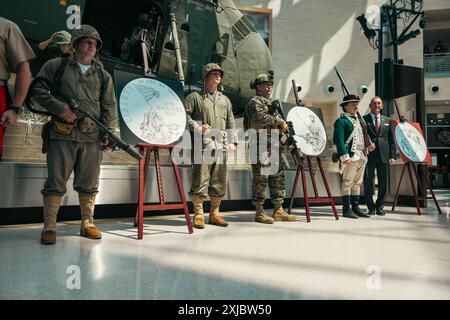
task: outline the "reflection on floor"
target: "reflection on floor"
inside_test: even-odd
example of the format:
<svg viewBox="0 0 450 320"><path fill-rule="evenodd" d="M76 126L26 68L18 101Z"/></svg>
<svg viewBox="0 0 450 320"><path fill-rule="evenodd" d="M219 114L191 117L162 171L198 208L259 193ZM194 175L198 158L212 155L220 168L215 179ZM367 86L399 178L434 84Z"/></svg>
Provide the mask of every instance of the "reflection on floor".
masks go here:
<svg viewBox="0 0 450 320"><path fill-rule="evenodd" d="M438 215L430 201L422 216L417 216L414 208L398 207L395 213L387 211L387 215L355 220L342 218L335 222L329 207L316 207L312 209L312 223L306 223L303 207L294 211L299 218L298 222L278 222L273 225L263 225L254 222L254 215L251 211L228 212L224 214L231 225L227 228L208 226L189 235L182 215L146 218L144 240L138 241L131 220L97 221L104 236L100 242L78 237L79 226L76 222L58 224L58 244L51 246L39 245L40 225L11 226L0 228L0 299L450 299L450 225L449 190L437 193L444 214Z"/></svg>

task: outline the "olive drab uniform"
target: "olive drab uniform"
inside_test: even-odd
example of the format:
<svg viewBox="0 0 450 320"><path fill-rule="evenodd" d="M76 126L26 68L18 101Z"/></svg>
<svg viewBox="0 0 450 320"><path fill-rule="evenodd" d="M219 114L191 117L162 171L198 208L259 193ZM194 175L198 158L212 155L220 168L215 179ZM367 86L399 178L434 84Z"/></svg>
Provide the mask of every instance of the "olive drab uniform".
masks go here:
<svg viewBox="0 0 450 320"><path fill-rule="evenodd" d="M216 161L210 164L204 163L194 163L192 171L192 182L189 194L194 205L194 227L199 228L204 228L203 219L203 201L209 195L211 199L211 209L209 223L214 224L211 219L214 215L218 215L220 202L226 192L227 180L227 176L226 151L228 147L228 143L235 143L236 141L234 117L230 100L221 92L218 89L214 94L206 93L202 94L195 92L190 93L185 100L185 107L187 115L187 125L192 135L198 134L198 128L205 124L209 125L214 135L209 134L202 136L202 150L209 149L217 149L218 145L222 147L224 152L221 161ZM220 71L223 76L222 68L216 64L211 63L204 66L203 71L203 79L207 76L210 71ZM225 226L229 224L221 220L223 222L217 225ZM231 130L231 137L226 135ZM200 146L194 146L195 149Z"/></svg>
<svg viewBox="0 0 450 320"><path fill-rule="evenodd" d="M97 239L101 237L101 233L93 225L93 217L95 201L95 196L98 192L100 167L102 159L101 140L99 129L92 120L86 117L77 119L74 123L69 124L54 116L60 114L65 103L50 95L46 89L39 84L33 92L33 99L53 114L50 127L47 154L48 178L41 192L44 196L44 218L45 222L42 236L47 231L56 232L56 215L59 208L62 196L66 193L66 184L73 170L74 173L73 189L78 192L82 217L82 224L81 233L89 238ZM60 81L60 89L62 93L77 100L79 104L112 130L116 129L117 113L116 100L112 78L95 57L85 73L71 55L68 59ZM55 83L64 58L57 58L49 61L43 66L38 75ZM101 46L102 42L96 30L90 26L82 25L80 30L74 29L72 36L72 43L76 46L81 39L88 37L97 39L97 47ZM44 241L41 237L41 243L52 244L57 240Z"/></svg>
<svg viewBox="0 0 450 320"><path fill-rule="evenodd" d="M231 103L227 97L222 92L217 92L215 97L208 93L205 97L195 92L188 95L185 101L186 109L188 116L188 124L191 132L201 124L208 124L214 130L219 130L223 140L223 147L225 152L228 144L227 129L235 129L235 123ZM209 195L217 197L222 197L226 194L227 172L227 163L216 163L209 165L203 164L194 164L194 172L190 194L196 194L205 198ZM218 142L214 137L205 136L202 140L202 149L210 147Z"/></svg>
<svg viewBox="0 0 450 320"><path fill-rule="evenodd" d="M47 159L49 172L49 176L42 191L42 195L63 195L67 192L66 183L73 169L75 174L74 181L74 190L81 194L94 194L98 192L98 181L102 156L100 144L99 130L93 121L86 117L78 120L73 124L67 124L54 118L49 133L48 154ZM70 56L61 81L61 91L68 96L76 98L80 105L95 116L109 128L115 130L117 117L116 100L111 76L106 72L98 61L94 60L88 71L83 75L77 62ZM34 99L47 109L46 110L55 115L59 113L65 103L44 92L40 91L34 95ZM62 62L62 58L57 58L47 62L42 68L38 76L54 81L56 73ZM105 81L103 93L102 86L101 79ZM103 73L102 77L98 73Z"/></svg>
<svg viewBox="0 0 450 320"><path fill-rule="evenodd" d="M257 131L257 141L249 141L250 146L257 147L257 163L252 163L252 202L256 209L256 222L269 223L276 221L294 221L296 217L287 215L283 210L282 206L285 196L285 182L284 169L289 167L288 162L284 153L284 146L279 143L279 138L275 139L277 145L278 157L271 157L271 151L272 147L271 142L271 129L277 129L285 122L281 117L273 113L270 109L272 100L256 94L248 103L244 116L244 129L253 129ZM273 219L267 216L262 208L267 196L267 185L269 186L270 196L275 209ZM267 75L261 74L255 78L250 87L255 89L257 84L262 84L266 82L273 82ZM275 159L277 168L275 173L269 172L265 172L267 157ZM267 145L266 150L259 150L260 144L260 139L266 139L267 143L262 145Z"/></svg>
<svg viewBox="0 0 450 320"><path fill-rule="evenodd" d="M8 109L11 103L7 87L7 82L12 72L16 72L17 68L20 63L34 59L35 55L33 51L25 39L18 26L12 21L0 17L0 116ZM3 147L3 138L4 128L0 125L0 159L1 159Z"/></svg>

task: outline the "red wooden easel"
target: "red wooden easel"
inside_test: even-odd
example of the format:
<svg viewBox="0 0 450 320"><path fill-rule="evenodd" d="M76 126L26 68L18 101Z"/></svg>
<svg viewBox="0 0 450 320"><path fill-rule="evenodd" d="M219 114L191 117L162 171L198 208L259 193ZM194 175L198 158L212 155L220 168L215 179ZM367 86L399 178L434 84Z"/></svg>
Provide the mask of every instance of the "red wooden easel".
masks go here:
<svg viewBox="0 0 450 320"><path fill-rule="evenodd" d="M415 185L414 186L413 171L417 181L419 187L420 181L418 171L416 167L418 163L413 162L407 157L403 154L400 148L399 149L404 163L401 175L395 195L393 204L392 211L394 211L398 198L400 186L402 181L405 170L407 167L414 198L417 211L418 215L421 215L419 200L433 199L436 205L439 214L443 214L436 198L430 182L428 176L424 179L426 186L426 192L430 189L431 196L426 195L424 196L418 196ZM394 104L401 123L406 121L403 115L401 114L396 102L394 98ZM431 158L427 149L427 156L422 163L427 163L431 162ZM414 123L410 123L422 134L422 132L419 125L416 126Z"/></svg>
<svg viewBox="0 0 450 320"><path fill-rule="evenodd" d="M134 225L138 227L138 238L140 241L143 237L143 217L144 211L166 210L175 209L184 209L186 221L189 233L193 233L193 231L185 196L176 160L172 157L172 164L177 182L178 190L181 198L181 202L169 204L165 202L165 199L163 187L163 183L159 153L159 149L168 149L170 153L175 146L173 145L138 144L140 153L146 155L139 162L139 181L138 204ZM154 153L155 166L160 204L152 204L148 205L144 204L145 190L146 181L151 153Z"/></svg>
<svg viewBox="0 0 450 320"><path fill-rule="evenodd" d="M339 218L330 190L322 165L321 161L320 156L306 156L307 161L308 165L308 169L311 179L313 186L314 193L314 197L309 197L307 188L304 164L302 160L297 164L296 174L292 191L288 213L290 214L292 209L293 204L299 176L301 176L302 180L302 185L305 202L305 207L307 222L311 222L310 213L310 203L330 203L332 207L334 215L336 220L339 220ZM315 178L315 171L312 165L312 159L315 158L319 167L322 179L327 192L327 197L319 197L317 186ZM296 101L297 106L305 106L299 98L297 87L295 80L292 80L294 94Z"/></svg>

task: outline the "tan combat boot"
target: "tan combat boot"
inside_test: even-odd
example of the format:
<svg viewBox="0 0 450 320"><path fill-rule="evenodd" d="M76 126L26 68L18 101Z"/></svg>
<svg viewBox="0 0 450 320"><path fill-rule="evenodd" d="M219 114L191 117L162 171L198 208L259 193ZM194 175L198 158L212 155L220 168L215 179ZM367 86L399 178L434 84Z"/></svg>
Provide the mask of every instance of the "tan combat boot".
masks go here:
<svg viewBox="0 0 450 320"><path fill-rule="evenodd" d="M219 214L219 209L222 198L220 197L216 197L210 196L211 202L210 214L209 216L208 223L214 225L215 225L223 227L227 227L229 224L225 221L224 217Z"/></svg>
<svg viewBox="0 0 450 320"><path fill-rule="evenodd" d="M44 225L43 229L41 233L41 244L56 244L56 228L57 214L59 210L61 201L63 196L50 195L52 196L44 196L43 201L43 207Z"/></svg>
<svg viewBox="0 0 450 320"><path fill-rule="evenodd" d="M275 221L296 221L296 217L285 212L282 207L282 204L275 204L274 207L273 217Z"/></svg>
<svg viewBox="0 0 450 320"><path fill-rule="evenodd" d="M83 195L79 194L79 199L81 214L81 220L80 235L87 238L92 239L101 239L102 235L100 231L93 223L93 219L95 204L95 199L96 195Z"/></svg>
<svg viewBox="0 0 450 320"><path fill-rule="evenodd" d="M204 201L203 197L202 197L198 195L191 195L191 198L193 205L194 210L193 227L199 229L204 229L205 227L204 219L203 202Z"/></svg>
<svg viewBox="0 0 450 320"><path fill-rule="evenodd" d="M274 219L273 218L269 216L264 212L263 205L259 203L255 204L256 209L255 222L257 222L267 224L272 224L274 223Z"/></svg>

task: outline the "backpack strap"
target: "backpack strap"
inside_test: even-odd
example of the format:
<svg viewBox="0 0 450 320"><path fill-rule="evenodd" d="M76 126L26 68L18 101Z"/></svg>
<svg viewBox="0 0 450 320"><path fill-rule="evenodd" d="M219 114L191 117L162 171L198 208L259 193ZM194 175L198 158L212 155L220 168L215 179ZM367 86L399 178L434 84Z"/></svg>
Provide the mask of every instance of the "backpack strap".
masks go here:
<svg viewBox="0 0 450 320"><path fill-rule="evenodd" d="M67 57L63 57L62 56L60 65L58 68L55 74L54 83L57 89L60 90L61 88L61 82L66 68L68 63L68 59Z"/></svg>

